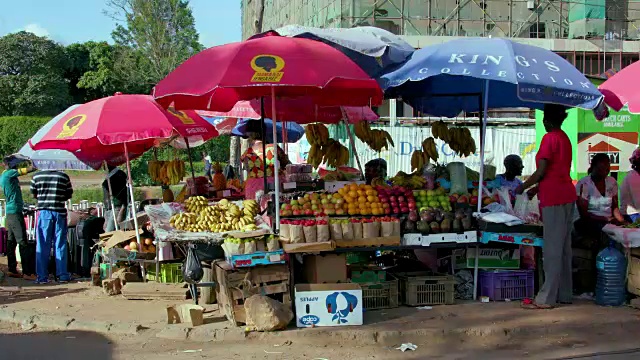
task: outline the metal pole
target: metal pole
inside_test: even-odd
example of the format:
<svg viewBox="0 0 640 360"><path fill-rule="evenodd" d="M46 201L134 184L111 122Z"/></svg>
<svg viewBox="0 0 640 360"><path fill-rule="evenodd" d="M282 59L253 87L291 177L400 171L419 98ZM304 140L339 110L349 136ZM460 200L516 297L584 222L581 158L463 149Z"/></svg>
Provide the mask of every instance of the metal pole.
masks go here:
<svg viewBox="0 0 640 360"><path fill-rule="evenodd" d="M276 234L280 233L279 232L280 212L280 207L279 198L280 194L279 183L279 167L277 137L277 131L276 126L277 122L276 115L276 108L275 87L271 86L272 118L272 129L274 152L275 152L274 161L274 175L275 197L275 219L276 221L275 226ZM266 160L266 154L264 154L265 158Z"/></svg>
<svg viewBox="0 0 640 360"><path fill-rule="evenodd" d="M118 230L118 226L117 217L115 213L114 197L110 180L110 175L106 161L104 161L104 165L106 169L107 173L106 179L108 186L109 195L111 200L111 208L112 214L114 221L115 226L115 230Z"/></svg>
<svg viewBox="0 0 640 360"><path fill-rule="evenodd" d="M489 90L489 80L485 80L485 88L482 96L484 101L483 106L483 110L480 116L480 164L479 192L479 197L481 198L483 189L484 173L484 156L486 137L486 130L485 125L488 114ZM480 252L479 245L476 245L476 255L474 267L474 300L477 300L478 274L478 269ZM480 212L482 205L482 201L478 201L477 211Z"/></svg>
<svg viewBox="0 0 640 360"><path fill-rule="evenodd" d="M193 163L192 159L192 155L190 146L189 141L187 137L184 137L185 142L187 151L188 151L188 156L191 168L193 183L194 181L194 188L195 186L195 175Z"/></svg>
<svg viewBox="0 0 640 360"><path fill-rule="evenodd" d="M262 163L263 171L264 193L266 196L268 193L268 188L266 160L266 128L265 119L264 112L265 114L264 101L264 97L260 98L261 119L260 117L261 125L261 133L262 147L263 159ZM272 124L273 126L273 119Z"/></svg>
<svg viewBox="0 0 640 360"><path fill-rule="evenodd" d="M133 186L131 174L130 163L127 146L127 144L125 141L124 146L125 157L126 159L127 177L129 192L131 204L132 215L134 223L134 229L136 233L136 239L138 244L140 245L140 239L139 228L137 218L137 212L135 208L135 200L133 190Z"/></svg>

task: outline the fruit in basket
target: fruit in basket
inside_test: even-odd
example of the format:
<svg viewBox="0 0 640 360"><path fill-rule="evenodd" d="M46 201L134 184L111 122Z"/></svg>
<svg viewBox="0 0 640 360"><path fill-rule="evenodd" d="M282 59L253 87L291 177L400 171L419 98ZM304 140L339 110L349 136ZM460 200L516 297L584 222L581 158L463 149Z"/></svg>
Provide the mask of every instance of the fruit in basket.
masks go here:
<svg viewBox="0 0 640 360"><path fill-rule="evenodd" d="M198 214L209 205L208 201L205 197L201 196L195 196L188 198L185 202L185 210L189 213L193 213Z"/></svg>

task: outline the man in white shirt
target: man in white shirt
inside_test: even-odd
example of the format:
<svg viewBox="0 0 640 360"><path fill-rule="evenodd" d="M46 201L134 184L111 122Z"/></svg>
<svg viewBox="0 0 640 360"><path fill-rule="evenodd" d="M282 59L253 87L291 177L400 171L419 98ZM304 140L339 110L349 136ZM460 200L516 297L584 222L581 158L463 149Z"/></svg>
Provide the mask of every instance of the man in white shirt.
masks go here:
<svg viewBox="0 0 640 360"><path fill-rule="evenodd" d="M625 217L627 221L635 222L640 218L640 148L637 148L633 153L630 159L632 170L628 172L623 181L620 191L621 204L620 208L621 212Z"/></svg>

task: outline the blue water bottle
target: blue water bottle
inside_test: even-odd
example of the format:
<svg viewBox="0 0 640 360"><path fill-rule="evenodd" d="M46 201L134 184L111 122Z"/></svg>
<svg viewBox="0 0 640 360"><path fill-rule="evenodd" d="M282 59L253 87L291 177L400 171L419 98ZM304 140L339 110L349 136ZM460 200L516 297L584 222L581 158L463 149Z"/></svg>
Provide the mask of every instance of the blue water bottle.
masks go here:
<svg viewBox="0 0 640 360"><path fill-rule="evenodd" d="M596 258L597 277L596 290L596 304L603 306L619 306L625 303L626 297L626 274L627 268L625 256L613 246L613 242L611 242L608 247L601 251Z"/></svg>

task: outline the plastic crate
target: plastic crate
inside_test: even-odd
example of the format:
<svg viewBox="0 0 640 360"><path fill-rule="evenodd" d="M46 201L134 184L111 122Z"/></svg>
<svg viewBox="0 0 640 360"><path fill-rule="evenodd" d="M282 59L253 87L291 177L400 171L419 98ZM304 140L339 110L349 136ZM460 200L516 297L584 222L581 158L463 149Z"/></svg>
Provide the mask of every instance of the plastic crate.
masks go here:
<svg viewBox="0 0 640 360"><path fill-rule="evenodd" d="M370 284L360 284L362 290L363 308L368 311L369 310L396 308L399 306L399 297L398 280L391 280L382 283Z"/></svg>
<svg viewBox="0 0 640 360"><path fill-rule="evenodd" d="M159 279L156 275L155 266L147 267L147 280L152 281L163 283L182 283L183 281L182 266L184 265L181 263L167 263L163 264L160 264L160 275Z"/></svg>
<svg viewBox="0 0 640 360"><path fill-rule="evenodd" d="M410 276L401 277L401 289L405 305L412 306L435 305L447 305L454 304L455 290L456 281L454 276L448 275Z"/></svg>
<svg viewBox="0 0 640 360"><path fill-rule="evenodd" d="M494 301L515 300L534 297L534 270L494 270L492 271L481 271L478 280L480 287L480 295L489 297L489 299Z"/></svg>
<svg viewBox="0 0 640 360"><path fill-rule="evenodd" d="M357 264L368 263L371 259L368 253L366 252L349 252L347 253L346 254L347 263L348 265Z"/></svg>

